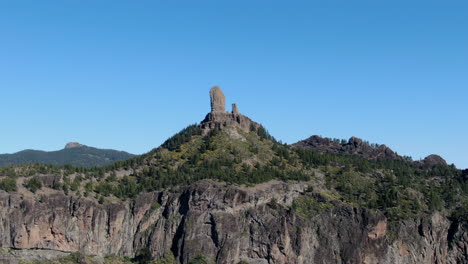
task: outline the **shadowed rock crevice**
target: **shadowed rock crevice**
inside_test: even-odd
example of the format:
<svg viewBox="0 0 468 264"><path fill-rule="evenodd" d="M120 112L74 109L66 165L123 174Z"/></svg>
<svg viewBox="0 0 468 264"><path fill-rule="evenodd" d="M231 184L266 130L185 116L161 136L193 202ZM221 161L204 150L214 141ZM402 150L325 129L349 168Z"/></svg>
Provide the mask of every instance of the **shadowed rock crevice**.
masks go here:
<svg viewBox="0 0 468 264"><path fill-rule="evenodd" d="M101 204L82 198L75 198L71 201L62 194L51 194L40 202L34 198L0 192L0 246L4 248L31 249L49 249L66 252L81 251L86 254L103 256L112 255L134 257L147 249L152 257L174 255L179 262L186 263L199 254L219 263L237 263L243 259L251 263L338 263L337 258L344 263L436 263L465 263L468 259L464 250L468 247L468 237L465 224L455 224L437 214L421 219L408 220L394 228L396 240L389 239L385 217L379 213L339 203L323 211L318 211L307 217L296 213L291 208L290 197L302 196L308 185L298 184L273 183L249 188L203 180L175 191L163 191L160 209L150 209L160 193L148 193L131 201ZM273 197L277 201L274 206L268 205ZM75 215L71 218L70 207Z"/></svg>
<svg viewBox="0 0 468 264"><path fill-rule="evenodd" d="M183 217L174 235L172 245L170 250L175 257L180 259L181 262L184 263L184 252L185 232L185 225L186 217Z"/></svg>

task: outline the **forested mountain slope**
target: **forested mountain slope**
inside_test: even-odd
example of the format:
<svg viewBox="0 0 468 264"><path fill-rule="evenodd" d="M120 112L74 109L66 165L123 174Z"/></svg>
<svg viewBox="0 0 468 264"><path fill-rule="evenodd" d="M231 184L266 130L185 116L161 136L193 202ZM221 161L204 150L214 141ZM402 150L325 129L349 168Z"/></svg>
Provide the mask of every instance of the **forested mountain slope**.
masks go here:
<svg viewBox="0 0 468 264"><path fill-rule="evenodd" d="M348 153L319 152L308 148L295 148L276 141L264 127L238 112L237 106L230 114L215 102L225 102L216 89L212 95L212 110L201 123L189 126L149 153L103 167L91 168L30 164L0 168L0 240L0 260L11 263L23 259L33 260L58 258L62 263L79 263L80 259L92 263L255 263L468 263L468 172L440 162L425 166L404 158L369 158Z"/></svg>
<svg viewBox="0 0 468 264"><path fill-rule="evenodd" d="M135 155L126 152L108 149L101 149L90 147L73 142L68 144L63 150L53 151L25 150L11 154L0 154L0 167L5 167L9 165L16 165L30 163L37 163L57 165L63 165L67 164L75 166L86 167L102 166L114 163L114 162L129 159Z"/></svg>

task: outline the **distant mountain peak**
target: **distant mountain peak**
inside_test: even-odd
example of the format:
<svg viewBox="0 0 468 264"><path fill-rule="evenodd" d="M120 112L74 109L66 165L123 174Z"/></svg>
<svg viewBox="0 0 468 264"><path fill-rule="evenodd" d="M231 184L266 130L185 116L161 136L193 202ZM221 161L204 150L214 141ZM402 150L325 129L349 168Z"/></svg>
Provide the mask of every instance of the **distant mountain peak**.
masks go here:
<svg viewBox="0 0 468 264"><path fill-rule="evenodd" d="M77 142L70 142L66 144L64 149L69 149L74 148L85 147L85 145L83 145Z"/></svg>
<svg viewBox="0 0 468 264"><path fill-rule="evenodd" d="M84 145L77 142L68 142L63 150L52 151L30 150L25 150L10 154L0 154L0 168L12 165L31 163L37 163L59 165L63 165L67 164L82 167L92 167L108 165L121 160L126 160L131 158L135 155L126 152L109 149L100 149Z"/></svg>

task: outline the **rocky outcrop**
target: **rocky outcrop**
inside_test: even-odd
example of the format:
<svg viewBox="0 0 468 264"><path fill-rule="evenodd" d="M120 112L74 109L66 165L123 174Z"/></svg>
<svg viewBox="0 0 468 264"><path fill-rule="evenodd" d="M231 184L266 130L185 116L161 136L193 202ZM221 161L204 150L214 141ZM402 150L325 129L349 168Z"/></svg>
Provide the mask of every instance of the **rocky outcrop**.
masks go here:
<svg viewBox="0 0 468 264"><path fill-rule="evenodd" d="M85 145L83 145L77 142L70 142L68 143L67 143L64 149L68 149L81 147L85 147Z"/></svg>
<svg viewBox="0 0 468 264"><path fill-rule="evenodd" d="M216 86L210 89L211 112L207 114L204 120L200 124L200 128L202 128L204 134L207 134L210 130L215 129L220 129L237 127L246 132L249 132L253 128L257 129L260 125L249 118L239 113L238 108L236 104L232 104L232 109L231 113L225 111L225 97L223 93L219 87Z"/></svg>
<svg viewBox="0 0 468 264"><path fill-rule="evenodd" d="M238 108L236 104L232 104L232 114L236 115L240 113L239 112Z"/></svg>
<svg viewBox="0 0 468 264"><path fill-rule="evenodd" d="M428 156L427 157L420 161L418 161L418 164L424 169L431 169L435 167L440 165L444 166L448 164L447 163L443 158L438 155L433 154Z"/></svg>
<svg viewBox="0 0 468 264"><path fill-rule="evenodd" d="M261 125L253 121L249 118L241 114L214 112L210 112L200 124L200 128L201 127L205 134L210 130L215 129L219 129L221 130L227 128L231 128L236 127L246 132L250 131L252 127L256 129L261 126Z"/></svg>
<svg viewBox="0 0 468 264"><path fill-rule="evenodd" d="M467 263L468 236L466 223L451 221L437 213L422 219L407 220L390 231L390 225L384 216L375 212L335 202L324 210L305 216L296 213L291 207L292 201L306 192L307 184L272 182L247 188L235 185L229 185L204 179L190 186L178 189L142 194L133 201L106 201L102 204L84 198L68 197L58 191L39 197L25 197L16 193L10 194L0 191L0 247L4 249L35 249L65 252L80 251L87 254L101 256L113 255L130 257L145 253L157 258L173 254L179 262L185 263L201 254L217 263L288 263Z"/></svg>
<svg viewBox="0 0 468 264"><path fill-rule="evenodd" d="M385 159L397 159L402 160L403 158L395 153L395 152L388 147L384 145L377 145L373 146L365 142L361 139L356 137L352 137L346 142L341 142L335 141L329 138L325 138L315 135L307 139L297 142L291 146L298 148L310 149L322 153L332 153L343 154L356 155L365 158L374 160Z"/></svg>
<svg viewBox="0 0 468 264"><path fill-rule="evenodd" d="M226 112L225 109L225 98L224 94L220 88L221 87L215 86L210 89L210 96L211 108L211 112L218 112L222 113Z"/></svg>

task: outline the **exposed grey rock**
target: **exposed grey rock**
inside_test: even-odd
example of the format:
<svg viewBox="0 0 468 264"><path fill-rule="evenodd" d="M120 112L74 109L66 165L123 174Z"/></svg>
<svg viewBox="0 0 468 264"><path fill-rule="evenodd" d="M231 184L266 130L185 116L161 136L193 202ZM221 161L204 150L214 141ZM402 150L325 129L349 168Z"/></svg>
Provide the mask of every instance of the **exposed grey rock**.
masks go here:
<svg viewBox="0 0 468 264"><path fill-rule="evenodd" d="M5 264L21 264L27 262L27 263L37 261L47 261L54 260L58 258L67 256L69 253L56 250L40 249L0 249L0 263Z"/></svg>
<svg viewBox="0 0 468 264"><path fill-rule="evenodd" d="M211 112L219 112L223 113L226 112L225 109L225 98L224 94L220 88L221 87L215 86L210 89L211 108Z"/></svg>
<svg viewBox="0 0 468 264"><path fill-rule="evenodd" d="M236 114L235 115L239 114L239 112L238 108L236 104L232 104L232 114Z"/></svg>
<svg viewBox="0 0 468 264"><path fill-rule="evenodd" d="M438 155L434 154L428 156L421 161L419 161L420 166L425 169L430 169L436 166L441 165L447 165L447 163L443 158Z"/></svg>
<svg viewBox="0 0 468 264"><path fill-rule="evenodd" d="M387 221L380 213L339 203L332 208L307 217L299 216L291 210L291 202L308 187L303 183L288 183L274 182L249 188L204 180L178 190L147 193L139 196L133 201L107 201L102 205L92 200L66 196L59 192L54 192L39 199L35 197L23 197L19 194L0 191L0 247L20 249L47 249L66 252L80 251L87 254L101 256L111 255L132 257L146 250L154 257L161 257L173 254L179 262L185 263L201 254L218 263L237 263L242 260L251 263L452 263L468 263L468 236L466 223L452 221L437 213L421 218L403 221L395 228L396 240L390 238ZM277 206L269 205L273 198Z"/></svg>
<svg viewBox="0 0 468 264"><path fill-rule="evenodd" d="M81 147L85 147L85 145L83 145L77 142L70 142L68 143L67 143L64 149L68 149Z"/></svg>
<svg viewBox="0 0 468 264"><path fill-rule="evenodd" d="M219 87L216 86L210 89L211 108L211 112L207 114L204 120L200 124L200 126L204 132L204 134L213 129L221 129L237 127L246 132L250 132L251 128L258 129L261 125L253 121L249 118L239 113L238 108L236 104L232 104L232 113L225 112L225 97L223 93Z"/></svg>
<svg viewBox="0 0 468 264"><path fill-rule="evenodd" d="M226 113L216 112L210 112L200 124L200 126L205 132L205 133L212 129L219 129L221 130L227 128L237 127L246 132L249 132L252 127L256 129L261 126L261 125L253 121L249 118L241 114Z"/></svg>
<svg viewBox="0 0 468 264"><path fill-rule="evenodd" d="M352 137L346 142L336 142L329 138L325 138L315 135L307 139L297 142L291 146L298 148L310 149L318 152L325 153L337 153L361 156L368 159L372 159L376 160L381 159L396 159L400 160L405 159L398 155L391 149L384 145L372 146L361 139L356 137Z"/></svg>

